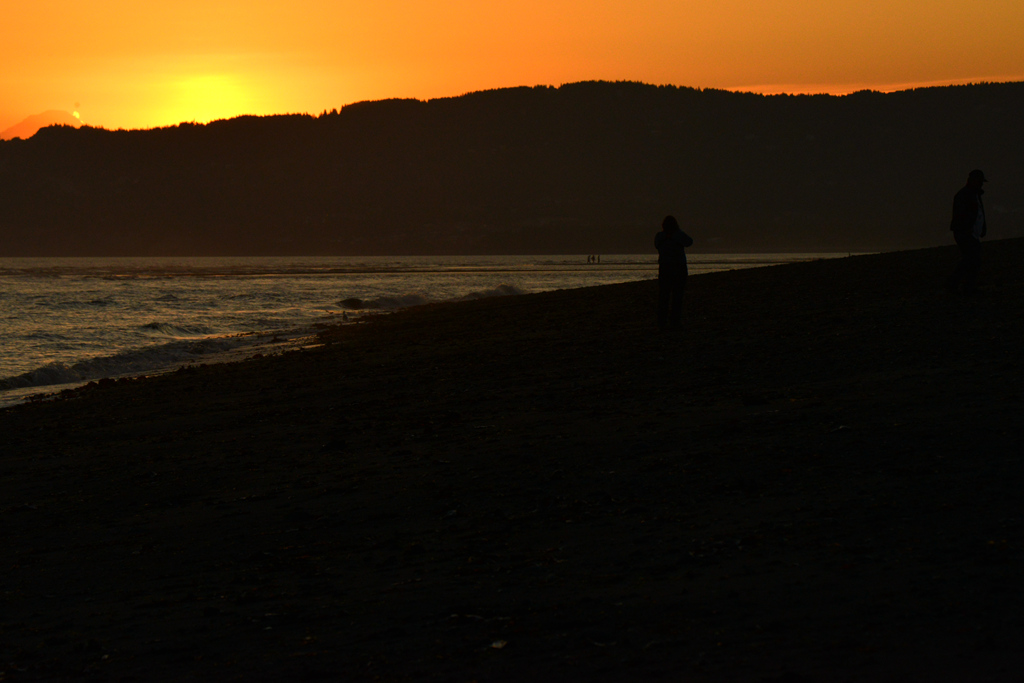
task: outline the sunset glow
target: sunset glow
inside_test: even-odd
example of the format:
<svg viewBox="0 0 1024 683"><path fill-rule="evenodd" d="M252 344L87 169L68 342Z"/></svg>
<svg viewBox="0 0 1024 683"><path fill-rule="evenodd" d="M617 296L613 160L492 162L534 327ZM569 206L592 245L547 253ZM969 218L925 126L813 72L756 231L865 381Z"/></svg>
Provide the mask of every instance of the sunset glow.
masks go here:
<svg viewBox="0 0 1024 683"><path fill-rule="evenodd" d="M206 74L186 77L165 85L165 89L170 93L166 109L159 114L163 120L178 121L192 120L206 121L248 113L251 107L252 98L237 78L229 74Z"/></svg>
<svg viewBox="0 0 1024 683"><path fill-rule="evenodd" d="M0 39L0 130L43 110L78 111L83 122L109 128L143 128L251 114L318 112L361 100L400 97L432 98L491 88L597 80L632 80L650 83L770 92L846 92L867 88L890 90L921 85L1024 79L1024 15L1017 0L996 0L968 7L946 0L835 0L725 0L713 4L673 0L526 0L508 3L483 3L467 0L245 0L185 0L161 5L114 0L83 3L66 0L36 0L5 9Z"/></svg>

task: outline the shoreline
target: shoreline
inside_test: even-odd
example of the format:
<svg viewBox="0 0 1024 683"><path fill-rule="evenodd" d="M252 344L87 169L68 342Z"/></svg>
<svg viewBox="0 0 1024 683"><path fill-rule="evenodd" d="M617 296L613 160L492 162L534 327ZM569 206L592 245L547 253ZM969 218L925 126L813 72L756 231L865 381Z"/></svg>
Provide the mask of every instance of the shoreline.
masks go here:
<svg viewBox="0 0 1024 683"><path fill-rule="evenodd" d="M654 326L654 281L415 307L320 333L321 348L92 387L76 399L0 409L5 475L0 479L5 550L0 669L9 680L45 680L89 673L103 679L390 680L803 680L1015 681L1023 665L1024 600L1015 586L1024 551L1020 341L1024 336L1024 239L986 243L979 299L948 295L940 285L956 262L955 247L899 252L701 275L688 283L682 332L659 335Z"/></svg>
<svg viewBox="0 0 1024 683"><path fill-rule="evenodd" d="M294 327L271 330L211 334L203 337L169 338L142 346L122 348L112 355L58 359L46 364L33 367L22 362L19 369L0 378L0 407L17 404L26 399L38 400L105 379L139 378L172 372L183 366L237 361L256 354L265 355L289 350L276 347L276 338L315 334L326 325L342 324L340 318L355 320L366 316L432 302L418 294L382 293L374 298L347 297L334 303L338 310L327 309L305 323L292 320ZM180 275L187 269L174 259L149 259L147 263L129 259L77 259L94 271L118 278L143 274L150 278L156 272L172 272ZM561 266L533 264L532 273L627 271L656 275L655 257L644 255L646 262L636 262L637 255L610 255L610 259L625 257L624 261L609 260L599 263L568 262ZM734 254L711 260L706 255L696 256L693 270L698 274L709 269L763 267L784 263L839 257L835 254L805 254L792 255L778 254L779 260L766 261L764 255ZM522 267L511 263L503 267L482 264L467 267L450 263L442 268L419 266L416 262L430 257L403 257L411 263L400 268L391 264L383 272L403 274L442 272L463 275L519 273ZM321 275L326 278L335 278L346 271L334 265L307 263L297 272L291 259L283 259L289 275ZM525 293L513 286L501 285L490 290L469 292L462 299ZM264 267L250 259L228 259L236 270L242 263L251 272ZM213 258L196 272L202 277L211 277L211 264L226 261ZM130 268L125 273L112 263L126 260ZM54 259L49 259L49 268L38 262L35 267L52 273ZM351 272L367 273L365 265ZM0 259L0 269L12 261ZM217 320L203 322L216 327ZM302 342L285 346L303 347ZM244 348L225 348L237 344ZM155 272L151 266L161 264Z"/></svg>
<svg viewBox="0 0 1024 683"><path fill-rule="evenodd" d="M23 374L0 380L0 409L28 402L56 400L75 394L89 385L104 381L137 380L173 373L184 367L239 362L255 356L276 355L306 348L310 340L315 340L324 322L306 327L262 333L257 332L237 333L193 339L172 341L125 351L115 356L100 356L83 360L70 366L63 363L52 363ZM121 372L84 371L88 375L72 381L37 383L39 375L79 372L74 368L113 364L118 358L140 356L172 346L199 345L206 343L222 344L239 339L253 340L234 347L213 351L189 353L193 358L178 358L166 365L159 364L141 368L124 368ZM3 388L7 382L13 386Z"/></svg>

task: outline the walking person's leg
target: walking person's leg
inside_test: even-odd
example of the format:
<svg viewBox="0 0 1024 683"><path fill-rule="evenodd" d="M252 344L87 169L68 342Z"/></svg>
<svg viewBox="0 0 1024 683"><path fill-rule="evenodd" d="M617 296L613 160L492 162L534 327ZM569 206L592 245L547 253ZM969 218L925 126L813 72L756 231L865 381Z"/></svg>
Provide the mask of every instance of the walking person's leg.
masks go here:
<svg viewBox="0 0 1024 683"><path fill-rule="evenodd" d="M673 275L672 288L672 299L670 319L670 327L675 328L679 327L681 322L683 296L687 278L687 274L685 270L680 270Z"/></svg>
<svg viewBox="0 0 1024 683"><path fill-rule="evenodd" d="M968 232L956 231L954 237L960 251L961 258L954 271L947 280L947 288L954 293L962 282L964 286L964 291L969 294L975 291L978 272L980 268L980 241Z"/></svg>
<svg viewBox="0 0 1024 683"><path fill-rule="evenodd" d="M659 289L657 313L657 321L659 329L665 330L668 325L672 291L671 286L669 273L663 268L659 268L659 274L658 283Z"/></svg>
<svg viewBox="0 0 1024 683"><path fill-rule="evenodd" d="M979 240L972 237L967 249L964 253L964 273L963 277L964 289L965 294L970 295L976 293L977 281L981 265L980 254L980 249L981 245Z"/></svg>

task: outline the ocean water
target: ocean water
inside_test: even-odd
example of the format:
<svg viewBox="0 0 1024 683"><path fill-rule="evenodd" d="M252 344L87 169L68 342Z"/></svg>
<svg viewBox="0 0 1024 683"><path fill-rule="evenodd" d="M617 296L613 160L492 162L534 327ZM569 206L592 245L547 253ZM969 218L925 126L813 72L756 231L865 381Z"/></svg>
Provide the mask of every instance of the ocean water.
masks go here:
<svg viewBox="0 0 1024 683"><path fill-rule="evenodd" d="M223 362L312 344L316 324L355 322L363 315L431 302L527 293L656 278L656 255L602 255L599 263L589 263L587 256L344 257L209 258L0 258L0 406L107 377L136 376L173 370L189 363ZM691 274L837 256L829 254L694 255L689 256Z"/></svg>

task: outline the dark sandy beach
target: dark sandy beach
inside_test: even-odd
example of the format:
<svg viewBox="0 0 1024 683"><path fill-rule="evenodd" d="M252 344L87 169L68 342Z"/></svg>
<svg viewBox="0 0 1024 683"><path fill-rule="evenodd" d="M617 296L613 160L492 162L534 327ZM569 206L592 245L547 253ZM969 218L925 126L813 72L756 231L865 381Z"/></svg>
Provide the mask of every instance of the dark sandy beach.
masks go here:
<svg viewBox="0 0 1024 683"><path fill-rule="evenodd" d="M654 325L655 282L648 282L422 307L323 332L324 346L281 356L185 370L164 377L101 383L62 400L0 410L0 681L66 680L761 681L1015 681L1024 679L1024 448L1024 239L985 244L983 289L977 299L947 294L940 285L958 258L954 247L822 261L691 277L682 331L662 335Z"/></svg>

